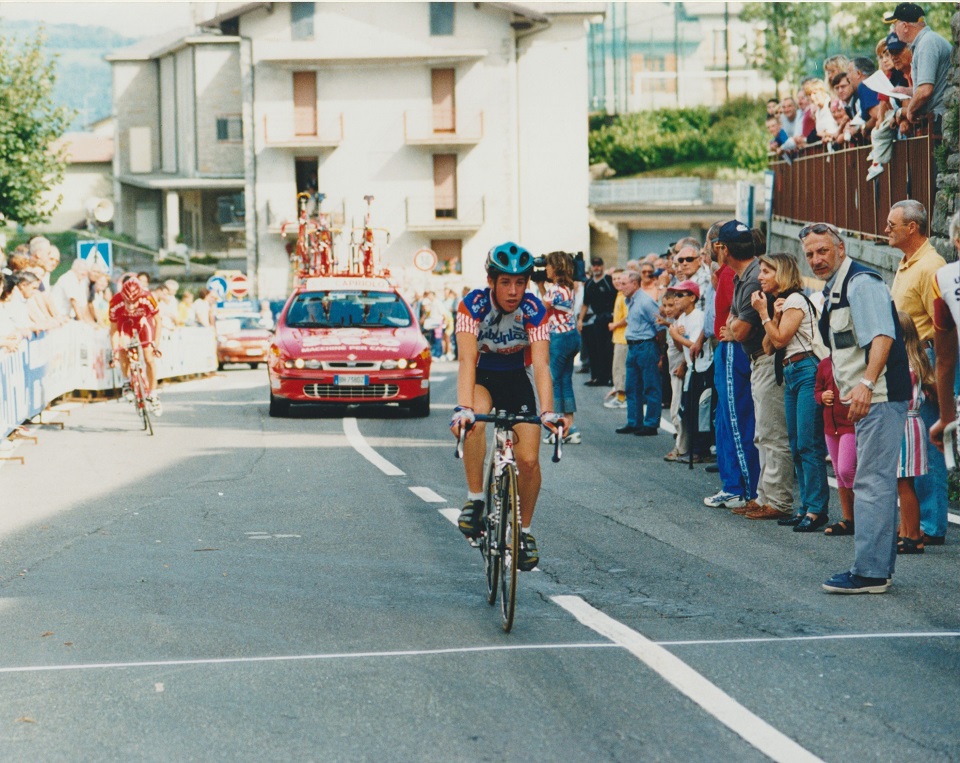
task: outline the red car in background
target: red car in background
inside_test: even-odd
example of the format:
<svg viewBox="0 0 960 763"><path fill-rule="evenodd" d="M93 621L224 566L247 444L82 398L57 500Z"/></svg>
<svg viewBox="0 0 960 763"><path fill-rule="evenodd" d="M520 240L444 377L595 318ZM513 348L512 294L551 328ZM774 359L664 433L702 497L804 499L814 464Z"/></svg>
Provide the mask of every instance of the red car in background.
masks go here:
<svg viewBox="0 0 960 763"><path fill-rule="evenodd" d="M263 317L258 313L228 313L218 315L216 324L218 369L222 371L226 363L244 363L255 369L262 363L267 363L268 353L273 333L263 324Z"/></svg>
<svg viewBox="0 0 960 763"><path fill-rule="evenodd" d="M279 316L269 353L270 416L284 416L293 403L374 404L396 403L408 409L413 417L429 416L431 352L410 307L388 278L349 275L307 278L289 298Z"/></svg>

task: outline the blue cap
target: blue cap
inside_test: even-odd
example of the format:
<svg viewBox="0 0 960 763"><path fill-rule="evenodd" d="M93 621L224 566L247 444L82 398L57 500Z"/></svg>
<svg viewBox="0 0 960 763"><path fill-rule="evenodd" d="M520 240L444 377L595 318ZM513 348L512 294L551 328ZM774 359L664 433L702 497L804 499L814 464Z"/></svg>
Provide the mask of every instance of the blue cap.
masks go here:
<svg viewBox="0 0 960 763"><path fill-rule="evenodd" d="M906 48L907 44L899 38L895 32L891 32L885 39L887 50L891 53L896 53L900 52Z"/></svg>
<svg viewBox="0 0 960 763"><path fill-rule="evenodd" d="M720 243L751 243L753 239L749 227L737 220L732 220L725 223L720 229L717 236L716 241Z"/></svg>

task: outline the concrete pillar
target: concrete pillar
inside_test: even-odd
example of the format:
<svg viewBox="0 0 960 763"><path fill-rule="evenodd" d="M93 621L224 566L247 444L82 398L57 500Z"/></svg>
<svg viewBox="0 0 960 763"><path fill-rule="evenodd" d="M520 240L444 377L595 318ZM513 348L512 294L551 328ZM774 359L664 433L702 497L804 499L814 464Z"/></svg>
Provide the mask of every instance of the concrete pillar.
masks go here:
<svg viewBox="0 0 960 763"><path fill-rule="evenodd" d="M617 266L623 268L630 259L630 230L628 225L622 223L617 225Z"/></svg>
<svg viewBox="0 0 960 763"><path fill-rule="evenodd" d="M164 247L167 250L173 250L177 243L177 237L181 234L180 225L180 200L178 191L169 190L165 192L165 212L164 216L165 228L163 237Z"/></svg>

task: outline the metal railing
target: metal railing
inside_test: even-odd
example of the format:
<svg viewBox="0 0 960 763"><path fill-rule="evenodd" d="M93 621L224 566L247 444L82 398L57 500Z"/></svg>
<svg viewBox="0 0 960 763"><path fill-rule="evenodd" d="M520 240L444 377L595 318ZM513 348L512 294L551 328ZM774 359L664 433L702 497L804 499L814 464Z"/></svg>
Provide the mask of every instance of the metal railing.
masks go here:
<svg viewBox="0 0 960 763"><path fill-rule="evenodd" d="M344 139L344 126L343 113L318 115L316 119L316 124L307 126L296 122L292 107L282 110L278 109L264 115L263 138L267 145L300 146L336 146Z"/></svg>
<svg viewBox="0 0 960 763"><path fill-rule="evenodd" d="M677 178L646 178L642 179L595 181L590 184L589 199L590 206L678 204L702 204L706 205L729 204L736 198L736 181L714 180L686 177Z"/></svg>
<svg viewBox="0 0 960 763"><path fill-rule="evenodd" d="M789 160L782 158L772 160L769 165L774 172L773 218L795 223L826 222L869 239L885 239L884 230L889 209L893 203L907 199L919 201L931 213L934 201L936 173L933 149L938 138L929 122L919 125L915 136L897 141L894 145L892 158L882 174L875 180L867 181L865 177L871 162L867 157L871 149L870 144L831 152L823 143L803 148Z"/></svg>
<svg viewBox="0 0 960 763"><path fill-rule="evenodd" d="M403 118L405 144L437 145L456 142L467 143L477 143L484 137L484 112L466 112L436 107L404 113Z"/></svg>

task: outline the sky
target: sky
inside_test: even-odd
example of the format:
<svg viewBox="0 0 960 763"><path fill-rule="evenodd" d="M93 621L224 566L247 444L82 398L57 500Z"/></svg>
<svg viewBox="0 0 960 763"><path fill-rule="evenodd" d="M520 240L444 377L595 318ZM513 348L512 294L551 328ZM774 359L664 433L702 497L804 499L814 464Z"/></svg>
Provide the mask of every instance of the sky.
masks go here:
<svg viewBox="0 0 960 763"><path fill-rule="evenodd" d="M57 2L0 0L0 19L19 20L28 20L103 26L130 37L141 38L169 30L192 25L190 3L184 0L168 0L162 3L151 0L123 0L119 2L91 2L75 1Z"/></svg>

